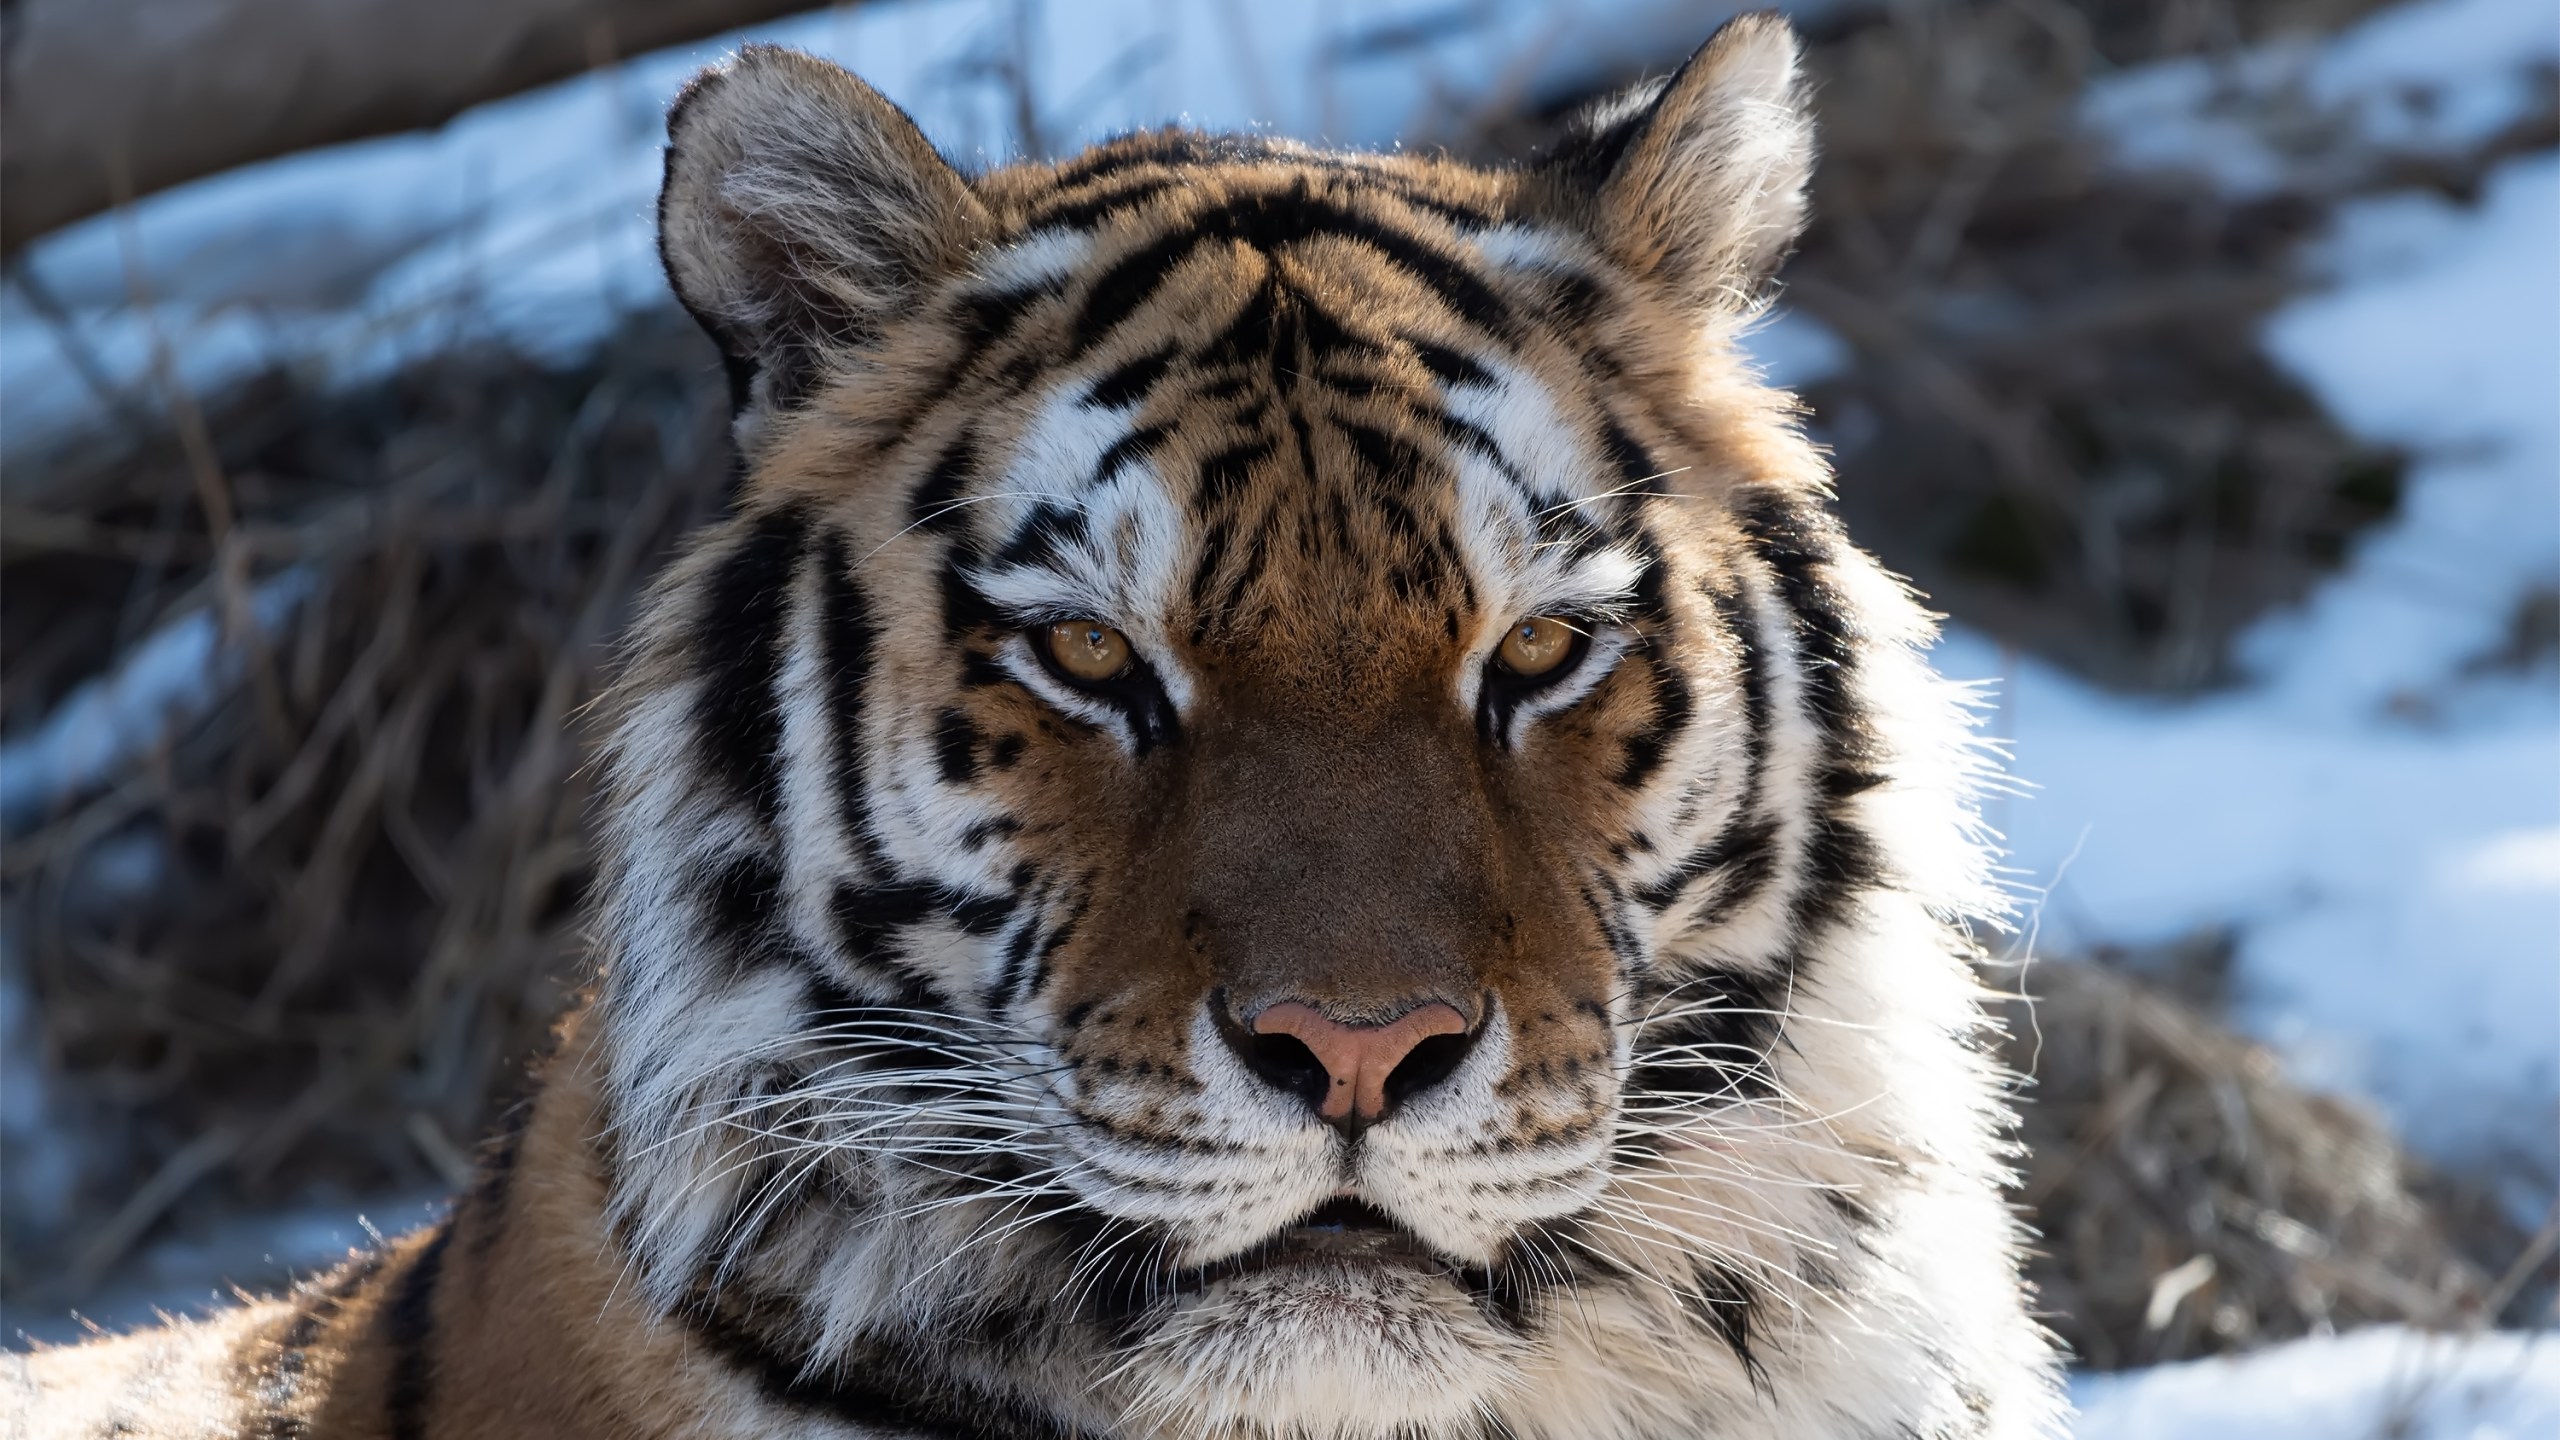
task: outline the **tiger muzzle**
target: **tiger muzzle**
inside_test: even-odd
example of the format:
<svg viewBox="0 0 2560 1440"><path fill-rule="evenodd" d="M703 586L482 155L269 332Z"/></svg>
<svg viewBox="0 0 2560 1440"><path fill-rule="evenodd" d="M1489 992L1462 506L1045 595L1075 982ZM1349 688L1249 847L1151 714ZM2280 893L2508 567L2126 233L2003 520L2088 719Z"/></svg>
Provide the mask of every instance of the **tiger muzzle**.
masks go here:
<svg viewBox="0 0 2560 1440"><path fill-rule="evenodd" d="M1252 1074L1301 1098L1325 1121L1353 1132L1382 1120L1401 1102L1449 1078L1473 1047L1493 1009L1485 978L1508 938L1496 894L1504 859L1464 731L1447 737L1410 725L1357 737L1329 734L1272 737L1206 754L1195 777L1183 844L1168 857L1187 869L1188 930L1217 980L1209 1002L1220 1033Z"/></svg>

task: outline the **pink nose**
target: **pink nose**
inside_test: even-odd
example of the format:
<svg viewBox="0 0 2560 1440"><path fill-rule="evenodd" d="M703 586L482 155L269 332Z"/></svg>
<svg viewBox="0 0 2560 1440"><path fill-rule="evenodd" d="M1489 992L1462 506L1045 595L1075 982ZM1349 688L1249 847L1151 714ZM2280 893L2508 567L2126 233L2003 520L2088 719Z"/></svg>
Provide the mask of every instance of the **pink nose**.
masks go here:
<svg viewBox="0 0 2560 1440"><path fill-rule="evenodd" d="M1285 1034L1302 1043L1316 1058L1331 1079L1318 1112L1327 1120L1338 1121L1354 1116L1371 1122L1383 1115L1387 1107L1386 1080L1423 1040L1436 1036L1466 1033L1468 1023L1455 1007L1441 1002L1426 1004L1382 1025L1351 1025L1336 1021L1305 1003L1287 1000L1261 1011L1251 1023L1254 1034Z"/></svg>

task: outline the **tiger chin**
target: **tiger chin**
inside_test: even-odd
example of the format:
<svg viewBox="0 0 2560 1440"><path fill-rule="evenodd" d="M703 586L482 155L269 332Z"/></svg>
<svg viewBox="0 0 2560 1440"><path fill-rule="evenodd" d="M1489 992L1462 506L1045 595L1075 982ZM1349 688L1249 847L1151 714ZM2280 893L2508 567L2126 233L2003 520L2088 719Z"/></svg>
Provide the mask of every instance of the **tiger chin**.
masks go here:
<svg viewBox="0 0 2560 1440"><path fill-rule="evenodd" d="M1737 346L1802 224L1812 143L1794 38L1775 18L1730 23L1673 77L1597 107L1545 158L1513 170L1167 130L970 177L858 79L807 55L753 46L695 80L674 106L659 230L672 286L728 358L744 472L732 513L694 538L637 615L603 717L593 998L565 1024L535 1100L446 1219L274 1300L7 1363L28 1435L1185 1437L1375 1440L2022 1436L2049 1433L2061 1412L2054 1355L2017 1278L2018 1227L2001 1198L2010 1122L1973 976L1973 928L1997 915L1965 697L1926 668L1927 618L1829 517L1824 464Z"/></svg>

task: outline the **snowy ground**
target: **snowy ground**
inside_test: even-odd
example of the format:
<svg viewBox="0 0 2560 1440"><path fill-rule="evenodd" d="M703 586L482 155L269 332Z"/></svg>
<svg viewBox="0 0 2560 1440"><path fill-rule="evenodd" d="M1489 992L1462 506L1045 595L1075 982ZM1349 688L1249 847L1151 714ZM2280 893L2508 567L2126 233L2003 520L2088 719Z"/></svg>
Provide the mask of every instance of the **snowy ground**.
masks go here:
<svg viewBox="0 0 2560 1440"><path fill-rule="evenodd" d="M2074 1386L2078 1440L2546 1440L2560 1432L2560 1336L2509 1332L2460 1340L2378 1326L2346 1336L2304 1340L2245 1357L2165 1366L2130 1374L2082 1377Z"/></svg>
<svg viewBox="0 0 2560 1440"><path fill-rule="evenodd" d="M666 103L691 71L749 38L795 45L842 61L912 112L935 141L964 162L1070 151L1109 134L1171 120L1361 146L1430 141L1469 118L1645 65L1666 69L1728 15L1756 6L1722 0L1315 0L1284 6L1131 0L907 0L818 13L667 51L471 111L438 131L332 148L214 177L53 235L28 256L29 283L0 292L0 457L24 454L115 411L119 393L149 393L169 376L199 392L277 359L352 378L469 333L496 334L540 352L573 353L605 333L616 310L665 301L651 227ZM1809 16L1881 0L1796 0L1779 8ZM1015 72L1025 75L1036 135L1020 134Z"/></svg>
<svg viewBox="0 0 2560 1440"><path fill-rule="evenodd" d="M2548 1163L2560 1149L2560 692L2548 663L2518 675L2485 665L2527 594L2560 584L2560 158L2546 151L2505 163L2467 206L2416 193L2375 195L2344 208L2324 246L2322 287L2276 314L2265 345L2351 431L2414 456L2400 515L2360 543L2345 569L2295 612L2266 619L2241 642L2251 681L2235 692L2181 705L2125 701L1960 633L1942 656L1949 673L1996 678L2017 774L2039 788L1995 811L2024 883L2043 891L2040 940L2048 952L2226 928L2236 936L2242 1021L2279 1044L2304 1080L2380 1100L2418 1149L2452 1162L2515 1147ZM2416 148L2493 133L2533 100L2509 73L2560 54L2560 9L2547 0L2434 0L2381 14L2322 54L2281 56L2306 91L2354 107L2383 144ZM2123 77L2092 106L2100 123L2129 135L2128 163L2174 164L2180 152L2153 107L2123 107L2121 96L2200 88L2185 64ZM2186 129L2200 168L2223 166L2237 189L2271 183L2230 120ZM2553 1202L2547 1194L2516 1199L2530 1224ZM2407 116L2428 90L2459 99Z"/></svg>
<svg viewBox="0 0 2560 1440"><path fill-rule="evenodd" d="M2483 666L2524 595L2560 583L2560 160L2545 152L2506 162L2471 203L2380 193L2345 208L2324 247L2322 283L2269 326L2267 349L2353 431L2415 455L2402 512L2304 605L2247 635L2248 684L2179 705L2116 698L1960 631L1941 653L1950 672L1999 681L1998 720L2033 794L1996 805L2048 953L2225 928L2235 936L2242 1019L2278 1044L2305 1079L2376 1099L2423 1150L2456 1161L2500 1147L2560 1151L2560 690L2548 665L2520 674ZM271 359L357 376L417 347L486 332L566 353L593 341L617 309L662 301L646 225L663 99L723 42L662 54L474 112L435 134L373 142L221 176L51 239L31 256L36 286L0 295L0 457L20 455L176 378L200 390ZM1150 0L1047 6L920 0L815 16L757 32L845 59L958 152L999 158L1023 148L1003 70L1029 55L1040 150L1168 116L1369 145L1413 137L1414 117L1514 103L1631 57L1673 57L1729 7L1656 0L1179 7ZM2385 13L2334 44L2135 71L2099 86L2086 113L2130 165L2186 165L2244 193L2338 177L2376 154L2470 144L2539 102L2529 72L2560 54L2560 8L2550 0L2421 0ZM2560 1433L2560 1375L2546 1346L2515 1335L2448 1343L2377 1331L2081 1386L2088 1440L2395 1435L2441 1439ZM1838 343L1803 321L1782 321L1763 340L1773 373L1801 381L1838 362ZM2263 96L2282 90L2301 113L2349 117L2361 149L2307 147L2266 129ZM17 808L33 751L0 754L0 789ZM2517 1195L2518 1210L2536 1217L2551 1196Z"/></svg>

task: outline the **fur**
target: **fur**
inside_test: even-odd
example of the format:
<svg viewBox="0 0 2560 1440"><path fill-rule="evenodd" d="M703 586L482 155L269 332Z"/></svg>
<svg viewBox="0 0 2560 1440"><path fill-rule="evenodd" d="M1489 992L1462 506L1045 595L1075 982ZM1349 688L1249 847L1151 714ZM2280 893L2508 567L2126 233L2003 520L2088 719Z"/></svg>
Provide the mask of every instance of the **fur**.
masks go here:
<svg viewBox="0 0 2560 1440"><path fill-rule="evenodd" d="M1736 348L1802 221L1813 146L1792 35L1774 18L1731 23L1672 79L1597 109L1547 163L1513 172L1164 130L1066 160L963 177L881 96L823 61L754 46L691 85L673 112L661 236L674 289L729 354L748 469L734 513L696 538L648 597L604 711L595 998L570 1024L529 1121L447 1223L289 1296L202 1325L11 1361L39 1434L167 1434L1091 1437L1402 1440L2033 1436L2057 1422L2056 1362L2018 1281L2003 1080L1987 1057L1972 930L1997 915L1965 697L1926 667L1930 620L1829 518L1824 464ZM1390 1077L1395 1105L1362 1127L1319 1118L1305 1060L1248 1027L1283 1002L1358 1027L1441 1003L1466 1025ZM1512 625L1543 615L1583 633L1560 679L1530 684L1490 660ZM1135 659L1106 683L1080 683L1042 656L1047 624L1107 624Z"/></svg>

